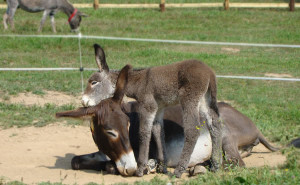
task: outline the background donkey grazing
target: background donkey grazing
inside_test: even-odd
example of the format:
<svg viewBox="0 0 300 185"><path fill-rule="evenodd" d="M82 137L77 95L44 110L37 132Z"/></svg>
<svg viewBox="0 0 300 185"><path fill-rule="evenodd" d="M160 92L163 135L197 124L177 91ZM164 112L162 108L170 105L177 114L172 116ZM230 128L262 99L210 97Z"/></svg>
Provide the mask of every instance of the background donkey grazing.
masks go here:
<svg viewBox="0 0 300 185"><path fill-rule="evenodd" d="M8 27L7 23L11 24L12 29L14 29L14 16L17 9L18 8L20 8L28 12L34 13L44 11L43 15L38 32L41 32L45 21L48 15L49 17L50 15L51 23L51 24L53 32L56 32L54 17L55 13L58 11L62 11L69 17L68 21L71 28L71 31L78 31L80 24L81 20L81 16L88 16L75 9L73 6L68 0L7 0L7 8L6 12L3 16L3 20L4 28L7 29Z"/></svg>
<svg viewBox="0 0 300 185"><path fill-rule="evenodd" d="M218 109L216 103L216 95L217 91L215 74L209 67L200 61L192 60L188 60L167 65L149 68L141 70L134 70L130 72L128 77L129 81L125 90L126 95L137 100L139 107L140 130L139 131L140 143L137 176L142 176L148 160L149 147L151 132L152 131L158 147L158 159L161 166L161 171L166 172L165 159L165 148L163 126L163 114L166 107L180 103L183 110L183 124L185 139L184 147L178 164L174 173L179 178L184 170L185 171L200 133L197 129L201 124L199 114L207 121L207 124L213 139L213 154L218 157L213 158L216 169L222 160L221 151L221 144L220 140L221 136L219 130L213 128L212 119L208 112L212 108L218 115ZM107 97L111 97L114 91L117 72L110 72L105 59L105 55L103 49L98 45L94 44L96 61L100 71L95 73L90 77L88 85L82 98L82 102L84 106L93 106Z"/></svg>

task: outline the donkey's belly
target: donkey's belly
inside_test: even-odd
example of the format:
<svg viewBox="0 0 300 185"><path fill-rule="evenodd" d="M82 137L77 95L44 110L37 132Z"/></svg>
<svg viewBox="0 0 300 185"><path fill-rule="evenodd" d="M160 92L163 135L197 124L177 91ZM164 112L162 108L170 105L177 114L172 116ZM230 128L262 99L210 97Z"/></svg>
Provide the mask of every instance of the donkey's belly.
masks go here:
<svg viewBox="0 0 300 185"><path fill-rule="evenodd" d="M201 132L196 144L188 165L190 167L203 162L209 159L211 155L212 149L212 144L211 137L207 128L203 126L203 130ZM176 167L179 161L181 153L182 153L184 143L184 139L183 135L181 135L175 139L169 140L171 141L166 141L167 162L168 167Z"/></svg>

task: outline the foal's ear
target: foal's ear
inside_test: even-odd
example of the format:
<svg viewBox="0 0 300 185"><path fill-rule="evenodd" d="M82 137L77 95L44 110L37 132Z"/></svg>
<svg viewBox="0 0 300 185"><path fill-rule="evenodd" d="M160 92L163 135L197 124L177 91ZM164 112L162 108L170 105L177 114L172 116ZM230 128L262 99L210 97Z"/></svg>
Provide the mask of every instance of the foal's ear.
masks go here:
<svg viewBox="0 0 300 185"><path fill-rule="evenodd" d="M82 107L75 110L68 111L62 112L60 112L56 113L56 118L66 117L75 118L82 118L88 116L94 116L97 110L97 106L93 106L91 107Z"/></svg>
<svg viewBox="0 0 300 185"><path fill-rule="evenodd" d="M119 103L120 104L121 104L124 94L125 90L128 80L128 74L130 69L132 69L132 66L130 65L125 65L127 66L123 67L118 76L117 80L115 94L114 92L113 100Z"/></svg>
<svg viewBox="0 0 300 185"><path fill-rule="evenodd" d="M108 72L109 70L108 66L106 62L106 59L105 54L103 49L100 45L96 44L94 44L95 56L96 62L101 73L104 69L104 71Z"/></svg>

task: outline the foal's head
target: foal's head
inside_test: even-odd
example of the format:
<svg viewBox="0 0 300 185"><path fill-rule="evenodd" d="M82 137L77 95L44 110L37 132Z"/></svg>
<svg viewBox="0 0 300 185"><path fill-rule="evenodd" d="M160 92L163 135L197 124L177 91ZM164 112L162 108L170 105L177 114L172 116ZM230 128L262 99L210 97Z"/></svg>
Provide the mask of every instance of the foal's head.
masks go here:
<svg viewBox="0 0 300 185"><path fill-rule="evenodd" d="M73 111L62 112L55 115L58 117L71 117L78 118L86 116L92 116L91 130L94 140L99 149L115 162L118 170L122 175L130 176L134 174L137 168L137 165L134 156L132 148L130 144L129 135L129 125L130 127L129 119L126 114L122 111L121 107L121 103L124 95L124 89L127 83L128 77L128 72L132 66L127 65L120 72L117 80L116 89L112 98L110 98L103 100L98 104L94 106L88 107L83 107Z"/></svg>
<svg viewBox="0 0 300 185"><path fill-rule="evenodd" d="M116 82L117 74L116 72L111 72L106 62L106 59L104 51L98 44L94 44L95 55L96 63L99 69L99 71L92 74L88 81L88 83L84 93L82 97L82 102L83 106L87 107L88 106L93 106L97 104L102 100L113 96L116 87L115 86Z"/></svg>

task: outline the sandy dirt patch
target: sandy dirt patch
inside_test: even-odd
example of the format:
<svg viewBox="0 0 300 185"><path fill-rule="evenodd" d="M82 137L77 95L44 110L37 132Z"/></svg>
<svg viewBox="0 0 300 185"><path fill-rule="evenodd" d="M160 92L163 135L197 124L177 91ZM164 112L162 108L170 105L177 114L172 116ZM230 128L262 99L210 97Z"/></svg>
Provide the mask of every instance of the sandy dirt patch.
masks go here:
<svg viewBox="0 0 300 185"><path fill-rule="evenodd" d="M240 51L240 49L236 48L234 48L222 47L221 50L222 51L230 53L239 53Z"/></svg>
<svg viewBox="0 0 300 185"><path fill-rule="evenodd" d="M292 78L293 76L289 74L286 74L282 73L284 74L270 73L265 73L265 76L268 77L284 78Z"/></svg>
<svg viewBox="0 0 300 185"><path fill-rule="evenodd" d="M87 170L83 171L75 171L71 169L70 163L73 156L80 155L97 151L97 149L92 139L89 128L84 126L65 126L61 124L55 124L39 128L34 127L18 128L13 128L4 130L0 130L0 173L4 178L5 181L10 181L17 180L29 184L41 182L61 182L65 184L84 184L90 182L109 184L116 183L131 183L144 180L148 181L156 176L156 174L145 175L143 178L131 177L124 177L120 176L103 174L99 172ZM249 157L245 159L246 165L252 167L267 165L276 166L284 163L286 159L280 152L271 153L261 145L254 148L254 153ZM186 173L182 178L188 178ZM159 175L164 178L168 176Z"/></svg>
<svg viewBox="0 0 300 185"><path fill-rule="evenodd" d="M46 104L55 104L59 106L67 104L72 104L76 106L80 106L81 104L81 99L80 101L81 96L73 96L65 94L60 92L54 91L45 91L45 94L43 95L37 95L30 92L24 93L19 93L18 95L14 96L10 96L9 100L7 100L4 102L15 104L21 104L29 106L37 105L39 106L43 106Z"/></svg>

